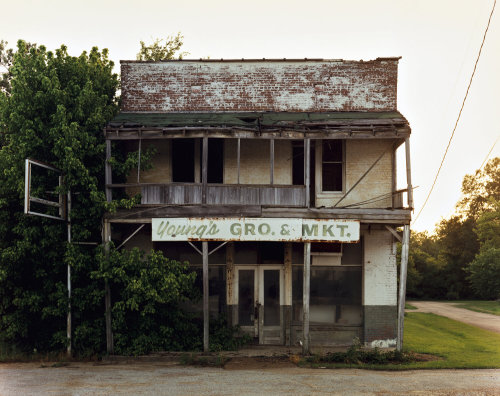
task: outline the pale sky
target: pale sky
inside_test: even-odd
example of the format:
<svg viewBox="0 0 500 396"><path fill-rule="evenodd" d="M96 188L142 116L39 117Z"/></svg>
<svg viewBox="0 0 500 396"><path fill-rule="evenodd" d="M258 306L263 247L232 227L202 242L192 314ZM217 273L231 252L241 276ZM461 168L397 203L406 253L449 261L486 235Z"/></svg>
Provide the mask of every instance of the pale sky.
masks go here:
<svg viewBox="0 0 500 396"><path fill-rule="evenodd" d="M421 207L432 183L462 103L494 0L459 1L455 0L367 0L335 1L257 0L245 2L234 0L189 1L153 0L131 1L16 0L3 2L0 36L13 47L19 38L54 49L65 43L73 56L93 47L108 48L114 61L135 59L140 39L147 42L180 32L185 36L183 50L191 53L187 58L311 58L365 60L399 55L398 108L409 121L412 128L411 146L413 186L419 186L414 192L416 215ZM496 8L472 86L445 164L429 202L412 229L432 231L441 218L450 216L461 195L460 189L463 176L478 169L500 133L500 127L496 119L500 105L500 9ZM500 141L489 157L500 156ZM405 187L405 179L401 176L398 187ZM404 160L400 155L399 168L404 168Z"/></svg>

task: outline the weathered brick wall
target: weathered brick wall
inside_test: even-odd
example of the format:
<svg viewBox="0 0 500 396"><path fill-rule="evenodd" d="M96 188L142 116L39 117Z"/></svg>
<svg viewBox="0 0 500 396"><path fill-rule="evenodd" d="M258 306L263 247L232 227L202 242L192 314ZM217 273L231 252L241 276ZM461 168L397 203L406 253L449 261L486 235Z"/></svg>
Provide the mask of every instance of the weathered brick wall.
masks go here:
<svg viewBox="0 0 500 396"><path fill-rule="evenodd" d="M373 347L392 347L396 345L397 331L397 306L378 306L368 305L363 307L364 309L364 341L365 345Z"/></svg>
<svg viewBox="0 0 500 396"><path fill-rule="evenodd" d="M364 239L364 263L363 286L363 305L389 305L396 306L397 302L397 278L396 257L395 250L393 246L393 239L392 235L389 231L381 229L372 229L363 233Z"/></svg>
<svg viewBox="0 0 500 396"><path fill-rule="evenodd" d="M332 207L344 196L345 192L349 191L384 152L385 153L380 160L339 205L341 206L354 204L382 196L386 194L390 194L392 190L392 163L391 150L386 150L393 145L391 141L379 140L347 140L345 146L345 190L343 193L327 192L322 192L320 188L321 172L322 167L321 158L321 145L317 144L316 155L316 207ZM390 196L385 199L378 200L358 207L381 208L386 208L392 206L392 199Z"/></svg>
<svg viewBox="0 0 500 396"><path fill-rule="evenodd" d="M397 58L390 58L364 62L335 60L311 61L184 61L149 62L121 61L122 93L122 112L189 112L236 111L386 111L396 110L397 80Z"/></svg>
<svg viewBox="0 0 500 396"><path fill-rule="evenodd" d="M390 347L395 346L397 333L397 274L395 248L393 244L393 238L389 231L382 229L371 229L363 232L364 242L363 300L364 316L364 341L367 346Z"/></svg>

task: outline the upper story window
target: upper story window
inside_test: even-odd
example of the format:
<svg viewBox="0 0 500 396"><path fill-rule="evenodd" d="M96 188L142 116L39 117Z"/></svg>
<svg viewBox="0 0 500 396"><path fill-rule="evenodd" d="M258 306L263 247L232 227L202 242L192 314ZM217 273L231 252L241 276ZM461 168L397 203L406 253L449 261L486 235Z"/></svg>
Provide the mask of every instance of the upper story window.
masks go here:
<svg viewBox="0 0 500 396"><path fill-rule="evenodd" d="M322 185L321 192L342 192L344 184L344 142L341 140L332 140L322 140L322 146L321 166Z"/></svg>
<svg viewBox="0 0 500 396"><path fill-rule="evenodd" d="M172 181L183 183L200 183L202 180L202 139L196 139L181 138L177 139L172 139ZM208 139L207 162L207 183L223 183L224 143L223 139L214 138Z"/></svg>

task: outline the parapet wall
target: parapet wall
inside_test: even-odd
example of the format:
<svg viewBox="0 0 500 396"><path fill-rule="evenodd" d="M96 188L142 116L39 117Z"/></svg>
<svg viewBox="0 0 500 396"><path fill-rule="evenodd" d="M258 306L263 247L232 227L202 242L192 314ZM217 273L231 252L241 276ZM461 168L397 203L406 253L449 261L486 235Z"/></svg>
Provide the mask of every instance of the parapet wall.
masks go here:
<svg viewBox="0 0 500 396"><path fill-rule="evenodd" d="M398 58L382 58L370 61L317 60L249 61L192 61L188 60L155 62L121 61L122 83L122 112L234 112L257 111L323 112L330 111L389 111L396 110L397 94L397 74Z"/></svg>

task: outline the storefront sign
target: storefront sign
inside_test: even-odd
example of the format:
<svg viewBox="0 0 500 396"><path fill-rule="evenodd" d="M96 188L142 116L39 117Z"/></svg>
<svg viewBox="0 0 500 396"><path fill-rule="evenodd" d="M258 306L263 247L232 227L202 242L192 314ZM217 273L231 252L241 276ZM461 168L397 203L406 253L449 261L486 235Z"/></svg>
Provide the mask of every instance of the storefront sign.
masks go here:
<svg viewBox="0 0 500 396"><path fill-rule="evenodd" d="M152 218L152 241L300 241L337 242L355 242L359 241L360 225L359 221L347 220L282 218Z"/></svg>

